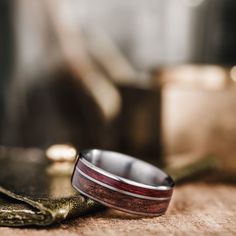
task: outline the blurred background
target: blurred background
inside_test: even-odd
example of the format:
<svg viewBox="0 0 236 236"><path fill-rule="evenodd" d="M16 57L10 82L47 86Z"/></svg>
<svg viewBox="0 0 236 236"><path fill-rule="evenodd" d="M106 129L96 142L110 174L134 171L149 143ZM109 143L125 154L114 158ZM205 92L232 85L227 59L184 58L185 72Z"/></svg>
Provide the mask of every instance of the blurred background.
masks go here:
<svg viewBox="0 0 236 236"><path fill-rule="evenodd" d="M0 0L0 142L1 146L20 147L36 147L45 149L55 144L70 144L79 149L92 148L101 148L115 150L130 154L159 165L165 164L176 166L208 156L221 161L221 167L227 168L227 173L232 172L236 169L236 54L236 2L232 0L98 0L20 0L16 1Z"/></svg>

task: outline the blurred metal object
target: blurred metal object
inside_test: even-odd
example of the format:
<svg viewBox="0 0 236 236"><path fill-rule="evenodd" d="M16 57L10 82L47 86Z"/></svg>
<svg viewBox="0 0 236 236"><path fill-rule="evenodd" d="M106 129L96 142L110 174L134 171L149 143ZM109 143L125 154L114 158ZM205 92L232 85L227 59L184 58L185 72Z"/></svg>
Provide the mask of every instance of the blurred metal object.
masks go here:
<svg viewBox="0 0 236 236"><path fill-rule="evenodd" d="M50 146L46 151L46 155L48 158L50 160L54 162L72 162L74 161L76 157L77 151L72 145L64 144L57 144Z"/></svg>
<svg viewBox="0 0 236 236"><path fill-rule="evenodd" d="M52 176L58 176L71 175L72 172L75 159L76 159L77 151L72 145L66 144L56 144L51 146L47 149L45 153L47 158L53 162L47 168L47 173ZM57 186L57 183L53 185Z"/></svg>

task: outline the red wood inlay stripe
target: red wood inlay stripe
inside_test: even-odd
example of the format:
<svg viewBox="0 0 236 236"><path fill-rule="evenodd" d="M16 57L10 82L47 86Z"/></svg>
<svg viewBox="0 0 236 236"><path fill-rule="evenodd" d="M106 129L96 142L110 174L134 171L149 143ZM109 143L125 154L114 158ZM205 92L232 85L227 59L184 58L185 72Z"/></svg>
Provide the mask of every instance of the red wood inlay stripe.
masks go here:
<svg viewBox="0 0 236 236"><path fill-rule="evenodd" d="M121 210L126 211L130 211L138 213L149 214L155 214L157 215L164 214L167 209L169 204L169 200L159 200L161 201L153 200L149 200L135 197L131 196L109 189L94 182L90 180L81 174L77 171L75 171L73 176L72 183L76 188L89 195L98 201L104 204L106 203L111 206L117 207Z"/></svg>
<svg viewBox="0 0 236 236"><path fill-rule="evenodd" d="M142 187L129 184L109 177L100 173L95 170L92 169L79 160L77 166L82 172L91 177L99 181L108 185L116 188L120 190L123 190L128 192L145 196L161 198L167 198L172 196L173 189L165 190L160 190L150 189Z"/></svg>

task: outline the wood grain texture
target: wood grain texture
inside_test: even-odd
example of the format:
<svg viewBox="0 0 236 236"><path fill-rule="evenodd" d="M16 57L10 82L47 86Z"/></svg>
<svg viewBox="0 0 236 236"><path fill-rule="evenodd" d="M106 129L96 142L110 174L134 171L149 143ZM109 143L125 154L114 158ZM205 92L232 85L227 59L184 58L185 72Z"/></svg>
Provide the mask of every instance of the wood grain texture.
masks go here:
<svg viewBox="0 0 236 236"><path fill-rule="evenodd" d="M117 209L122 209L122 211L130 211L136 214L148 214L157 215L164 214L169 204L170 199L160 200L154 200L144 199L117 192L106 187L100 186L92 181L79 174L77 178L75 178L79 180L77 184L79 190L81 190L84 194L101 203L109 207L112 206Z"/></svg>
<svg viewBox="0 0 236 236"><path fill-rule="evenodd" d="M161 198L171 197L172 195L173 189L164 190L158 191L153 189L147 188L142 187L131 184L115 179L109 177L96 171L91 168L87 166L81 161L79 161L77 165L78 168L84 173L88 176L92 177L92 178L115 188L126 191L136 194L140 194L141 195L154 197ZM73 180L74 179L75 185L77 185L77 178L79 178L79 175L78 177L71 179ZM173 184L173 180L171 178L171 183L167 186L169 186ZM74 175L78 171L76 168Z"/></svg>
<svg viewBox="0 0 236 236"><path fill-rule="evenodd" d="M62 236L89 235L97 235L95 236L106 235L112 236L121 235L195 235L236 235L236 186L219 184L203 184L189 184L177 187L174 193L172 201L166 215L160 217L146 218L131 215L113 210L107 210L96 214L83 217L52 227L44 229L38 228L0 228L0 236L14 235L21 236L35 236L40 235L50 236L57 235Z"/></svg>

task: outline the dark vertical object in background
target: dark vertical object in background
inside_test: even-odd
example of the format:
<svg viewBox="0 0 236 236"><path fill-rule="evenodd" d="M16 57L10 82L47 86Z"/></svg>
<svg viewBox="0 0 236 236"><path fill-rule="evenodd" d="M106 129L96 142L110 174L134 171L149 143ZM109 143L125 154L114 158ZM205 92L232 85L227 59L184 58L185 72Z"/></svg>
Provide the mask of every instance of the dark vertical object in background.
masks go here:
<svg viewBox="0 0 236 236"><path fill-rule="evenodd" d="M222 23L221 27L222 33L222 41L220 47L220 56L222 59L221 63L234 64L236 63L236 49L235 45L236 39L236 33L235 29L236 23L236 1L230 0L224 0L224 4L225 3L222 7L222 15L221 13Z"/></svg>
<svg viewBox="0 0 236 236"><path fill-rule="evenodd" d="M236 21L236 1L232 0L212 0L210 1L206 1L197 13L197 28L196 37L200 43L199 47L196 47L195 53L197 56L197 62L204 63L213 64L234 65L236 62L236 49L235 45L236 39L236 33L235 29Z"/></svg>
<svg viewBox="0 0 236 236"><path fill-rule="evenodd" d="M135 85L125 85L119 86L121 92L123 105L119 123L120 143L120 150L125 153L142 159L159 166L163 165L162 139L161 120L161 87L145 86L140 86L137 84Z"/></svg>
<svg viewBox="0 0 236 236"><path fill-rule="evenodd" d="M7 0L1 0L0 3L0 132L1 134L3 124L5 107L4 106L4 97L7 81L9 80L10 74L10 69L12 61L12 51L13 46L12 33L12 23L11 19L12 7L12 2Z"/></svg>

